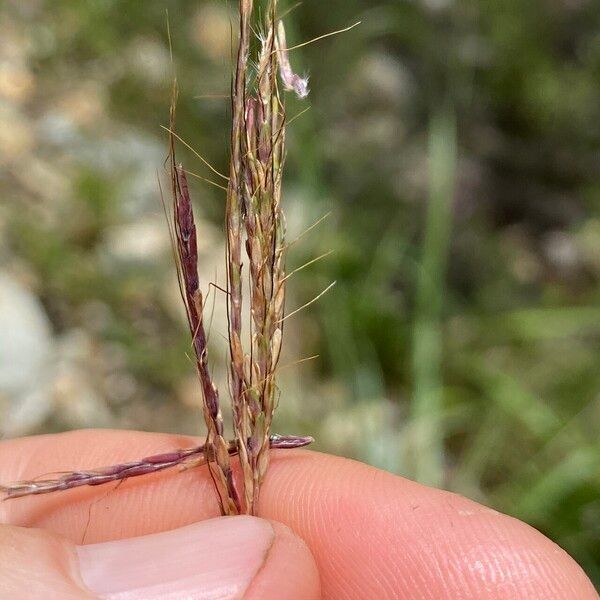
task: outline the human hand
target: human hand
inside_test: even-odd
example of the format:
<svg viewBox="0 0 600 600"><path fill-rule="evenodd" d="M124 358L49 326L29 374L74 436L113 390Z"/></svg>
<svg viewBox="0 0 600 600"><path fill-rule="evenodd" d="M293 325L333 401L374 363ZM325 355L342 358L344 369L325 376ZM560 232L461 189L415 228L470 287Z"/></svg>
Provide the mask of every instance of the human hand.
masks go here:
<svg viewBox="0 0 600 600"><path fill-rule="evenodd" d="M168 471L125 481L121 485L76 489L66 492L0 503L0 597L15 599L204 599L325 599L520 600L591 600L600 598L581 569L565 552L530 526L454 494L431 489L353 461L308 451L272 451L272 464L261 492L260 517L213 518L219 514L207 469L193 469L180 473ZM100 430L9 440L0 443L0 482L28 479L60 470L108 465L155 453L194 445L195 441L181 436Z"/></svg>

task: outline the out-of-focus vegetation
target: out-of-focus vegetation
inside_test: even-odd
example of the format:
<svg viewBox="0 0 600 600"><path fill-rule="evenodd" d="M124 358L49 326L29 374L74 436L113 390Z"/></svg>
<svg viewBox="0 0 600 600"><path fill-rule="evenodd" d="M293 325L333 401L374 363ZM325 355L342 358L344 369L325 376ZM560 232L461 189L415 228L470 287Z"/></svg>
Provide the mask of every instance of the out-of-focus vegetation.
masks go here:
<svg viewBox="0 0 600 600"><path fill-rule="evenodd" d="M362 20L361 27L294 52L295 63L311 73L310 110L291 124L286 199L291 238L330 210L332 215L295 246L289 261L293 268L330 249L334 254L293 276L288 307L301 306L334 279L338 285L323 299L289 322L286 363L318 353L319 360L283 369L278 431L313 434L320 449L356 457L387 469L455 490L530 522L571 552L596 582L600 582L600 184L600 4L592 0L306 0L287 19L292 44ZM220 1L4 0L0 22L0 257L2 269L0 291L0 403L4 409L3 433L11 435L86 426L108 426L199 433L199 391L193 372L156 177L163 169L166 121L172 72L165 22L168 7L180 93L179 133L222 171L227 165L231 15L236 3ZM199 180L195 188L206 282L223 274L223 193ZM217 296L213 332L215 368L224 362L222 297ZM198 159L182 148L188 169L210 177ZM305 105L289 97L291 116Z"/></svg>

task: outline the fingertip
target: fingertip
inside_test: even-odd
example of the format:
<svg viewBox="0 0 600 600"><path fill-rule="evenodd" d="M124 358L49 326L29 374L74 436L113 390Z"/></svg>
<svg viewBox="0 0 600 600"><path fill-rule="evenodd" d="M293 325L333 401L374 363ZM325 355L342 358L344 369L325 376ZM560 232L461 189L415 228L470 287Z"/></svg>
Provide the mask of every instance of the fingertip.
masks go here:
<svg viewBox="0 0 600 600"><path fill-rule="evenodd" d="M314 558L305 542L296 535L286 526L281 523L270 521L275 533L275 538L264 566L253 581L244 598L248 600L267 600L284 598L288 600L318 600L321 596L320 580L317 566Z"/></svg>
<svg viewBox="0 0 600 600"><path fill-rule="evenodd" d="M323 587L323 598L420 598L428 600L597 600L598 595L584 572L570 556L538 531L522 522L453 493L427 487L351 460L308 452L297 452L274 460L263 492L261 508L264 516L285 522L308 543L319 565Z"/></svg>
<svg viewBox="0 0 600 600"><path fill-rule="evenodd" d="M270 521L275 533L275 538L264 565L255 578L244 596L245 600L273 600L283 598L287 600L318 600L321 596L321 585L316 562L307 545L286 526L275 521Z"/></svg>
<svg viewBox="0 0 600 600"><path fill-rule="evenodd" d="M86 589L80 577L74 544L62 536L41 530L2 525L0 529L0 597L24 600L35 600L41 598L54 598L58 600L94 600L94 596Z"/></svg>
<svg viewBox="0 0 600 600"><path fill-rule="evenodd" d="M518 520L487 508L454 494L448 494L455 503L457 517L466 521L454 526L455 531L450 532L448 527L441 528L440 535L439 554L448 556L448 580L464 580L468 584L472 598L500 600L598 600L598 595L589 579L579 565L561 548L534 528Z"/></svg>
<svg viewBox="0 0 600 600"><path fill-rule="evenodd" d="M161 533L76 547L81 577L87 588L102 598L118 600L136 600L194 598L205 598L266 600L284 598L291 600L316 600L320 597L317 567L306 545L285 526L251 516L236 516L211 519Z"/></svg>

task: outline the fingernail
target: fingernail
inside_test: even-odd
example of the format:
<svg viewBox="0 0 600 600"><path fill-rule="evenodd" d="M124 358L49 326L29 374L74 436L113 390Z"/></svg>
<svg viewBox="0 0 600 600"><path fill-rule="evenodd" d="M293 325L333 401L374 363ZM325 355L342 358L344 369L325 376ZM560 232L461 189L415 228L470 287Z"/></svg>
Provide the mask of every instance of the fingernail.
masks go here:
<svg viewBox="0 0 600 600"><path fill-rule="evenodd" d="M77 547L81 575L84 583L90 591L102 598L113 600L163 599L168 600L196 598L204 600L223 600L243 597L244 593L264 563L275 536L273 529L268 521L248 516L218 518L193 524L179 529L140 537Z"/></svg>

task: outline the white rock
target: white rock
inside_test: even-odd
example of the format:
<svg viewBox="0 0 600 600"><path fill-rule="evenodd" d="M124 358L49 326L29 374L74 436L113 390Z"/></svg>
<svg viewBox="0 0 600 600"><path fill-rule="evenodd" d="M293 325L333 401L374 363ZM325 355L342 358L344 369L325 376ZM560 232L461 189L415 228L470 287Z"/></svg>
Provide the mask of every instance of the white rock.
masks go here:
<svg viewBox="0 0 600 600"><path fill-rule="evenodd" d="M170 253L170 242L167 223L165 217L161 215L142 218L135 222L123 225L114 226L106 231L103 250L109 258L122 262L142 262L155 263Z"/></svg>
<svg viewBox="0 0 600 600"><path fill-rule="evenodd" d="M0 272L0 398L2 406L2 418L0 422L0 432L6 436L13 436L25 433L46 418L52 407L50 384L52 378L53 352L53 345L49 320L37 298L7 274Z"/></svg>

